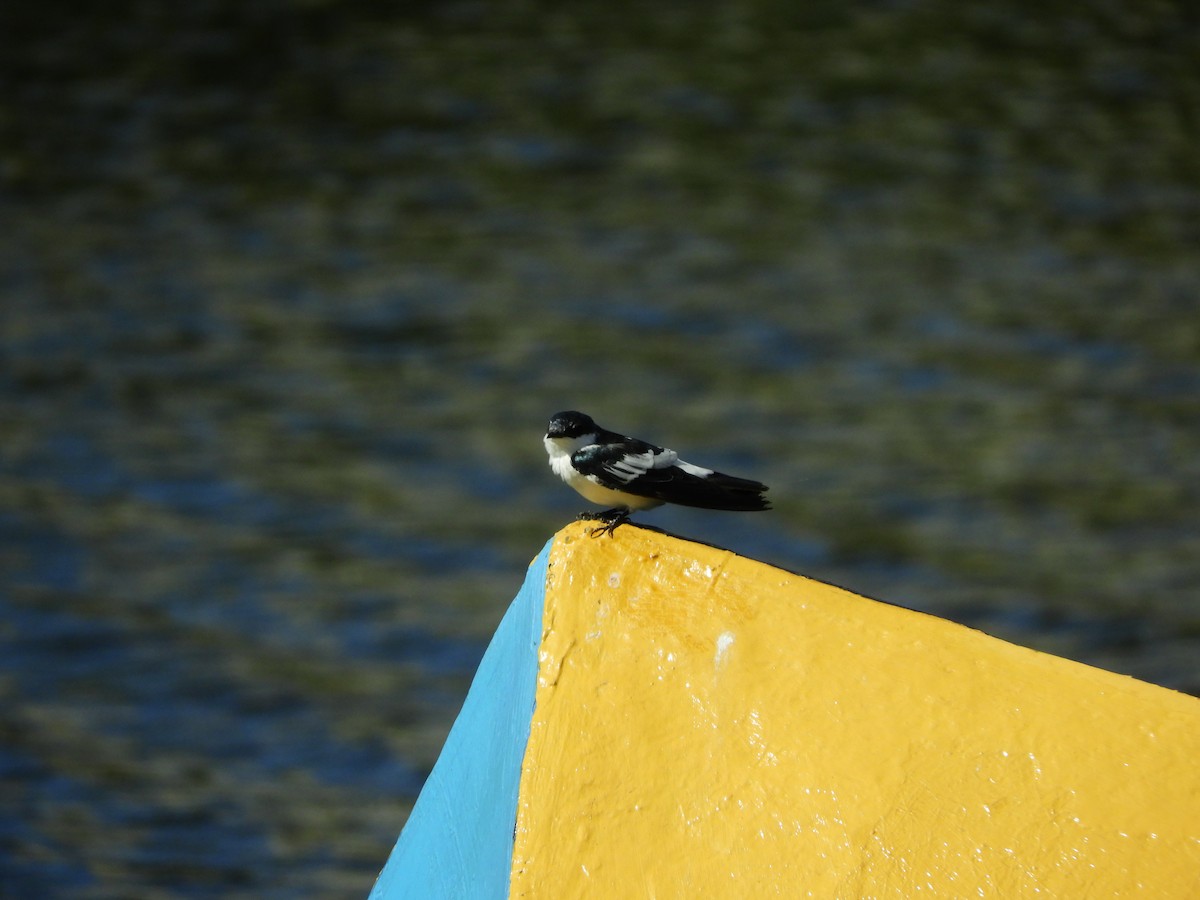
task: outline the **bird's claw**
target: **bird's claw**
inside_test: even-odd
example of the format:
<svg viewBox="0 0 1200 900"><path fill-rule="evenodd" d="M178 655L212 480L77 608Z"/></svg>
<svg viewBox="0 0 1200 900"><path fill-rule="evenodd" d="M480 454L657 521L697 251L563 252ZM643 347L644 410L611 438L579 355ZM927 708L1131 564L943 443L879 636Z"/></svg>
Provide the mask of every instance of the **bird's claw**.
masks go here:
<svg viewBox="0 0 1200 900"><path fill-rule="evenodd" d="M582 512L577 516L577 520L599 520L602 524L588 530L589 537L595 538L607 533L612 538L617 527L628 521L630 517L629 510L624 508L617 508L598 512Z"/></svg>

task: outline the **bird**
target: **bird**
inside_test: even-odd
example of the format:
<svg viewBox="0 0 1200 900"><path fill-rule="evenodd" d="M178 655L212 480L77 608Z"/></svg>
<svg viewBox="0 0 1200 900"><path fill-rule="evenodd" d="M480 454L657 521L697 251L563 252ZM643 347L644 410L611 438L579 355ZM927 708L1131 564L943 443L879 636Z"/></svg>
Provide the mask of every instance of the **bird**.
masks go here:
<svg viewBox="0 0 1200 900"><path fill-rule="evenodd" d="M550 418L544 441L551 469L566 483L589 501L609 508L601 512L583 512L578 518L598 520L603 524L588 531L593 538L606 533L611 537L619 525L628 522L631 511L651 509L666 503L717 510L754 511L770 509L770 503L763 495L769 487L757 481L731 476L681 460L676 451L603 429L587 414L570 410L556 413Z"/></svg>

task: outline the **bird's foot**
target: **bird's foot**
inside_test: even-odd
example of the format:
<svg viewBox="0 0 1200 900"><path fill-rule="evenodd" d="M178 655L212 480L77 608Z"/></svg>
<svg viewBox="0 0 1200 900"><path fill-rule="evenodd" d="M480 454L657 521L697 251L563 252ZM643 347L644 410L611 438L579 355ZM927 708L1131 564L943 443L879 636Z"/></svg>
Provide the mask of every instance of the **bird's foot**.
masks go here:
<svg viewBox="0 0 1200 900"><path fill-rule="evenodd" d="M579 514L576 520L599 520L602 524L588 530L589 536L594 538L607 533L611 537L618 526L628 521L630 517L630 510L624 506L598 512L587 511Z"/></svg>

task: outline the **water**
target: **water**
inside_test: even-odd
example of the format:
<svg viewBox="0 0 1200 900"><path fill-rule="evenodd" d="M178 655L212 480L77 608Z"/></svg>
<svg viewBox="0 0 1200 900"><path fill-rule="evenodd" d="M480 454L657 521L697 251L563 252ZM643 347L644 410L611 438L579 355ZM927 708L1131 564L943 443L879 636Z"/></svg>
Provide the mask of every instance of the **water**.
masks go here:
<svg viewBox="0 0 1200 900"><path fill-rule="evenodd" d="M1121 10L957 4L708 4L625 13L611 4L491 8L451 3L400 12L371 4L213 3L166 12L124 3L92 15L32 7L4 13L0 134L0 710L0 893L7 897L365 897L439 748L489 636L542 543L580 507L548 471L539 440L549 412L576 406L608 425L688 449L694 460L770 482L776 510L761 517L654 511L646 522L1023 643L1193 693L1199 692L1200 308L1197 20L1181 7Z"/></svg>

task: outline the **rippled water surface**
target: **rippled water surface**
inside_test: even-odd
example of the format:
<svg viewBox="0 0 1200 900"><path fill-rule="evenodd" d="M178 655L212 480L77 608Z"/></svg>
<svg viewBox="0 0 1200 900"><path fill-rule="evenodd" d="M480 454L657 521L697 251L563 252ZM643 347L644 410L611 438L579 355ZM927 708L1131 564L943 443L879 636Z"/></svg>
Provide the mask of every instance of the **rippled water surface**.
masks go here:
<svg viewBox="0 0 1200 900"><path fill-rule="evenodd" d="M865 593L949 617L1017 642L1194 693L1200 691L1200 154L1200 24L1188 5L877 3L334 4L203 0L173 9L127 2L69 14L52 4L4 12L0 39L0 784L0 892L6 897L365 897L441 745L488 638L543 542L581 507L547 469L540 439L549 412L580 407L607 425L689 450L689 458L771 483L776 510L758 517L657 510L646 522Z"/></svg>

